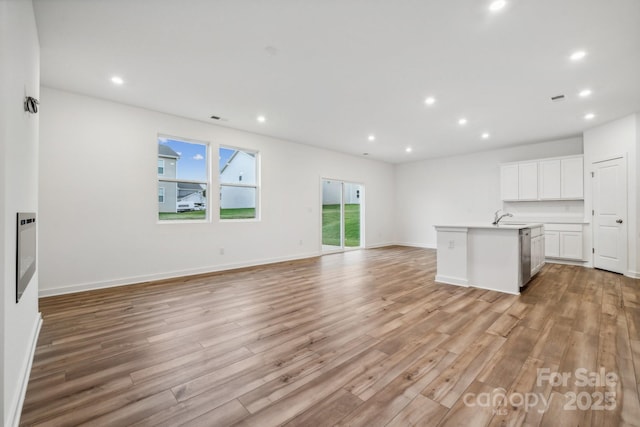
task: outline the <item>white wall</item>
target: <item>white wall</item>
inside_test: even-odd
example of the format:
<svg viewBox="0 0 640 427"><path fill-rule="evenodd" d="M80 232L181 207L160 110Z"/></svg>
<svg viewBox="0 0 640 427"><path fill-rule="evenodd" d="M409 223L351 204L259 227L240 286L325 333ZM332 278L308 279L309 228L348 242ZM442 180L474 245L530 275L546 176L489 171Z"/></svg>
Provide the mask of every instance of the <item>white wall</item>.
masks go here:
<svg viewBox="0 0 640 427"><path fill-rule="evenodd" d="M628 268L627 275L631 276L640 277L640 218L638 218L639 206L640 175L637 171L640 161L640 153L639 114L634 114L584 132L585 176L585 208L587 212L591 212L592 206L591 170L593 162L605 160L624 154L627 158L628 182L627 181L628 203L627 227L628 237ZM592 236L592 230L590 224L585 230L585 239L591 248Z"/></svg>
<svg viewBox="0 0 640 427"><path fill-rule="evenodd" d="M433 225L484 221L491 222L495 211L503 206L500 196L500 163L576 154L582 154L582 139L578 137L569 139L526 145L503 149L396 165L397 242L403 244L436 248L436 233ZM565 204L561 205L556 202L546 202L538 205L540 216L558 215L557 209L565 210ZM583 218L583 206L570 206L570 214ZM527 210L523 205L520 209Z"/></svg>
<svg viewBox="0 0 640 427"><path fill-rule="evenodd" d="M636 223L636 232L635 236L636 246L636 256L635 260L636 264L635 270L633 270L633 275L638 278L640 278L640 195L637 193L640 193L640 171L637 169L640 168L640 113L635 113L636 123L636 141L635 145L636 151Z"/></svg>
<svg viewBox="0 0 640 427"><path fill-rule="evenodd" d="M394 169L392 165L254 134L43 87L42 92L40 191L40 245L42 256L40 260L40 294L50 294L187 274L320 254L320 180L321 176L363 183L366 189L365 239L368 247L393 243L393 214L387 202L394 197ZM157 137L158 133L202 141L209 141L215 154L218 144L259 151L261 158L261 220L257 222L217 222L198 224L157 224ZM213 199L210 207L216 212L218 200ZM213 188L217 188L217 177L214 172Z"/></svg>
<svg viewBox="0 0 640 427"><path fill-rule="evenodd" d="M0 268L2 284L2 301L0 305L2 337L1 342L3 361L1 370L3 382L0 401L2 418L2 424L6 426L17 425L29 375L30 365L40 323L37 301L38 291L38 271L33 277L19 303L15 303L16 293L16 213L22 211L37 211L38 171L38 115L31 115L23 111L23 101L26 94L37 98L39 94L39 45L32 3L28 0L0 0L0 103Z"/></svg>

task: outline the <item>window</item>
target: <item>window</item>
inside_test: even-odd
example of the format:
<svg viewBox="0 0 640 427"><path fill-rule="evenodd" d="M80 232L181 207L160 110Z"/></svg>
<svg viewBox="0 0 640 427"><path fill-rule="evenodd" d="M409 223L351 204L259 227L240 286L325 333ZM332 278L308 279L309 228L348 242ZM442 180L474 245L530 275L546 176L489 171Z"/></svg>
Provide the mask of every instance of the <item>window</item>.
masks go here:
<svg viewBox="0 0 640 427"><path fill-rule="evenodd" d="M258 196L258 153L246 150L226 147L220 147L219 154L219 160L220 174L219 178L220 186L220 220L239 219L258 219L258 208L257 204Z"/></svg>
<svg viewBox="0 0 640 427"><path fill-rule="evenodd" d="M207 220L207 197L209 185L208 150L208 144L204 142L199 142L164 136L158 136L158 218L162 221L183 220L187 221L194 220Z"/></svg>

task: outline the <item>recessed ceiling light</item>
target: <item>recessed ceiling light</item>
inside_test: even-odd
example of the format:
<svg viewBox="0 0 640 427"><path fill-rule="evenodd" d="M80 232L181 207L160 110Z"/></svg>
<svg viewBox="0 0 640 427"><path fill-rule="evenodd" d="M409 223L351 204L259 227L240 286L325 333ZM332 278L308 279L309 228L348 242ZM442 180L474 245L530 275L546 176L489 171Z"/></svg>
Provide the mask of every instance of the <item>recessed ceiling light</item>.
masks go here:
<svg viewBox="0 0 640 427"><path fill-rule="evenodd" d="M116 85L121 85L125 82L124 81L121 77L117 76L113 76L111 79L112 83Z"/></svg>
<svg viewBox="0 0 640 427"><path fill-rule="evenodd" d="M578 50L580 51L576 51L570 55L570 59L573 61L577 61L582 59L586 56L586 52L582 50Z"/></svg>
<svg viewBox="0 0 640 427"><path fill-rule="evenodd" d="M373 135L369 135L368 137L368 141L374 141L375 139L375 135L371 134Z"/></svg>
<svg viewBox="0 0 640 427"><path fill-rule="evenodd" d="M412 148L411 147L408 147L404 150L408 153L411 153L412 152Z"/></svg>
<svg viewBox="0 0 640 427"><path fill-rule="evenodd" d="M462 126L467 124L467 119L465 118L461 118L458 120L458 124Z"/></svg>
<svg viewBox="0 0 640 427"><path fill-rule="evenodd" d="M260 116L257 117L257 121L261 123L264 123L266 120L265 116L260 115Z"/></svg>
<svg viewBox="0 0 640 427"><path fill-rule="evenodd" d="M593 113L587 113L586 115L585 113L584 119L587 120L593 120L591 119L595 118L595 114Z"/></svg>
<svg viewBox="0 0 640 427"><path fill-rule="evenodd" d="M425 99L425 104L429 105L433 105L436 101L436 99L434 97L430 96Z"/></svg>
<svg viewBox="0 0 640 427"><path fill-rule="evenodd" d="M490 134L487 132L486 132L482 134L481 137L482 139L486 139L490 138Z"/></svg>
<svg viewBox="0 0 640 427"><path fill-rule="evenodd" d="M579 92L579 94L580 97L587 97L591 95L592 93L593 92L589 89L585 89Z"/></svg>
<svg viewBox="0 0 640 427"><path fill-rule="evenodd" d="M506 6L506 1L504 0L494 0L489 6L489 10L492 12L496 12L502 9Z"/></svg>

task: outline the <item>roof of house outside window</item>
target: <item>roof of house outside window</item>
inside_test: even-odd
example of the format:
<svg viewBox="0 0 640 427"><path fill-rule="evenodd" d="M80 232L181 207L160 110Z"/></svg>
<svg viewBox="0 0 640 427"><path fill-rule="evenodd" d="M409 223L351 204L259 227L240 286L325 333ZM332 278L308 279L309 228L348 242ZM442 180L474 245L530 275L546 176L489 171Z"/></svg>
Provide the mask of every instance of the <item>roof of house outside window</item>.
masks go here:
<svg viewBox="0 0 640 427"><path fill-rule="evenodd" d="M163 144L159 144L158 147L158 156L161 157L175 158L177 159L180 157L172 148L167 145Z"/></svg>

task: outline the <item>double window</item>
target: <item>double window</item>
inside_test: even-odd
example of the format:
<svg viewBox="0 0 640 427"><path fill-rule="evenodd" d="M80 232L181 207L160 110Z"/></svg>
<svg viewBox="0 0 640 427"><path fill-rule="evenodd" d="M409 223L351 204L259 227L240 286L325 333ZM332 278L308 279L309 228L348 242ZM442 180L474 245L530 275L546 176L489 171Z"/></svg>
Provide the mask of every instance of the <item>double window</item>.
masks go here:
<svg viewBox="0 0 640 427"><path fill-rule="evenodd" d="M162 221L187 220L206 220L211 201L210 197L209 164L210 160L208 143L160 135L158 140L157 178L158 182L158 218ZM230 147L219 147L219 220L241 220L258 218L259 183L258 152Z"/></svg>

